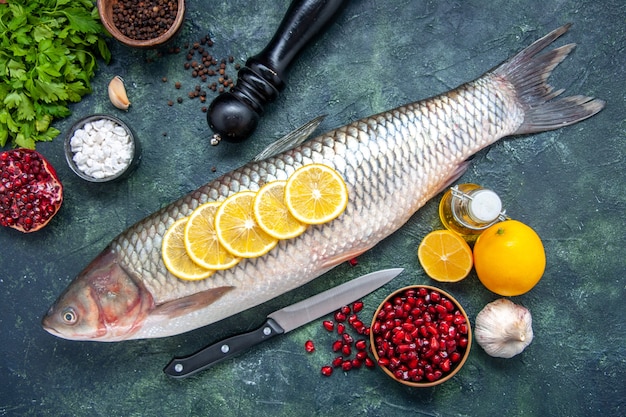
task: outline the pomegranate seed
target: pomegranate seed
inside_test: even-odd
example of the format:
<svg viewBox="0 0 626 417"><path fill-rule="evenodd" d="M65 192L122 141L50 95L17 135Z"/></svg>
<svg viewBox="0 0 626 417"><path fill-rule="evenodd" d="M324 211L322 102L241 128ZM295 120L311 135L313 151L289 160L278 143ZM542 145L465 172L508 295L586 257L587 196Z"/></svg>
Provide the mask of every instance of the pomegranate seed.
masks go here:
<svg viewBox="0 0 626 417"><path fill-rule="evenodd" d="M340 312L346 316L347 316L351 313L351 309L348 305L341 307Z"/></svg>
<svg viewBox="0 0 626 417"><path fill-rule="evenodd" d="M358 262L357 258L353 258L348 261L350 266L354 266L353 267L357 265L358 263Z"/></svg>
<svg viewBox="0 0 626 417"><path fill-rule="evenodd" d="M321 371L322 375L327 376L331 376L333 372L333 368L330 366L323 366L321 369Z"/></svg>
<svg viewBox="0 0 626 417"><path fill-rule="evenodd" d="M350 356L352 351L350 345L344 344L341 349L343 355L346 356Z"/></svg>
<svg viewBox="0 0 626 417"><path fill-rule="evenodd" d="M365 304L361 301L357 301L353 303L352 307L352 311L355 313L361 312Z"/></svg>
<svg viewBox="0 0 626 417"><path fill-rule="evenodd" d="M345 325L343 323L339 323L337 326L337 333L341 335L341 334L345 333Z"/></svg>
<svg viewBox="0 0 626 417"><path fill-rule="evenodd" d="M342 338L344 342L344 344L350 345L352 344L354 340L352 336L347 333L343 333Z"/></svg>
<svg viewBox="0 0 626 417"><path fill-rule="evenodd" d="M365 351L360 351L355 355L356 359L358 359L362 361L366 359L368 357L368 353Z"/></svg>
<svg viewBox="0 0 626 417"><path fill-rule="evenodd" d="M342 341L338 340L334 342L333 341L332 348L333 352L337 352L341 350L343 346L343 345Z"/></svg>
<svg viewBox="0 0 626 417"><path fill-rule="evenodd" d="M366 349L367 345L365 340L361 339L355 343L355 348L360 351L364 351Z"/></svg>
<svg viewBox="0 0 626 417"><path fill-rule="evenodd" d="M341 365L343 371L349 371L351 370L353 366L352 361L348 360L346 360L342 363L342 367Z"/></svg>
<svg viewBox="0 0 626 417"><path fill-rule="evenodd" d="M343 362L343 357L341 356L337 356L332 362L332 366L335 367L339 367L341 366Z"/></svg>
<svg viewBox="0 0 626 417"><path fill-rule="evenodd" d="M389 359L384 357L380 357L378 360L378 364L383 367L389 368L390 364L390 360Z"/></svg>
<svg viewBox="0 0 626 417"><path fill-rule="evenodd" d="M366 357L364 361L365 361L365 366L369 368L373 368L375 365L374 361L371 358L367 357Z"/></svg>
<svg viewBox="0 0 626 417"><path fill-rule="evenodd" d="M324 322L323 320L323 327L328 331L333 331L334 329L334 324L333 322L329 320L325 320Z"/></svg>
<svg viewBox="0 0 626 417"><path fill-rule="evenodd" d="M305 348L306 352L311 353L315 351L315 347L313 341L311 340L307 340L305 343Z"/></svg>
<svg viewBox="0 0 626 417"><path fill-rule="evenodd" d="M346 319L346 315L341 312L342 311L337 311L334 316L335 320L338 322L344 322Z"/></svg>

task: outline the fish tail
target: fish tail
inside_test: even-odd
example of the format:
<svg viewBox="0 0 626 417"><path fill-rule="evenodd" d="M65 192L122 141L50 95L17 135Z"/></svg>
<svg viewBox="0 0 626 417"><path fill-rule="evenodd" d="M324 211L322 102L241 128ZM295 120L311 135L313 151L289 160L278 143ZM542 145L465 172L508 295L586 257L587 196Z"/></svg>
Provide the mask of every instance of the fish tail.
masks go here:
<svg viewBox="0 0 626 417"><path fill-rule="evenodd" d="M552 130L576 123L592 116L600 111L605 105L604 101L590 97L579 95L555 99L565 90L555 90L546 81L556 66L563 61L574 48L576 44L568 44L549 51L544 51L551 43L569 30L572 23L568 23L553 31L537 41L495 69L492 73L503 78L514 86L516 93L517 99L524 113L524 121L514 134L524 134Z"/></svg>

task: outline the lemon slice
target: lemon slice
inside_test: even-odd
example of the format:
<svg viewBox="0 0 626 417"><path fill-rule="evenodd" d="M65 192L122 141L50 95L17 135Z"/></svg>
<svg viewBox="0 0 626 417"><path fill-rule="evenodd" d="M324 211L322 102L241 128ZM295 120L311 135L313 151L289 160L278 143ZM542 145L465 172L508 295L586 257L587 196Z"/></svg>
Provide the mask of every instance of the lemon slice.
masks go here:
<svg viewBox="0 0 626 417"><path fill-rule="evenodd" d="M253 205L256 193L252 191L241 191L231 196L224 200L216 212L215 221L215 229L217 237L221 244L231 253L235 256L245 258L251 258L263 255L270 251L279 241L265 232L258 224L254 216Z"/></svg>
<svg viewBox="0 0 626 417"><path fill-rule="evenodd" d="M162 241L162 258L165 265L170 272L175 276L181 279L188 280L199 280L204 279L212 275L215 271L201 267L192 261L186 250L184 240L184 233L188 218L185 217L172 224L165 234Z"/></svg>
<svg viewBox="0 0 626 417"><path fill-rule="evenodd" d="M306 225L297 220L289 211L284 201L284 192L286 181L281 180L277 180L264 185L258 192L255 198L253 207L255 218L260 227L268 234L278 239L288 239L297 237L306 230Z"/></svg>
<svg viewBox="0 0 626 417"><path fill-rule="evenodd" d="M321 164L309 164L299 168L290 176L285 187L285 202L290 212L299 221L306 224L321 224L337 218L346 208L348 201L348 190L343 178L331 167Z"/></svg>
<svg viewBox="0 0 626 417"><path fill-rule="evenodd" d="M471 249L465 240L459 235L449 230L436 230L426 235L423 239L418 248L418 258L427 275L433 279L440 282L457 282L465 278L469 273L473 265L473 257Z"/></svg>
<svg viewBox="0 0 626 417"><path fill-rule="evenodd" d="M237 264L241 258L234 256L222 246L217 237L214 226L215 220L215 215L221 203L217 202L210 202L197 207L190 216L185 228L184 239L186 251L193 262L207 269L222 270L230 268Z"/></svg>

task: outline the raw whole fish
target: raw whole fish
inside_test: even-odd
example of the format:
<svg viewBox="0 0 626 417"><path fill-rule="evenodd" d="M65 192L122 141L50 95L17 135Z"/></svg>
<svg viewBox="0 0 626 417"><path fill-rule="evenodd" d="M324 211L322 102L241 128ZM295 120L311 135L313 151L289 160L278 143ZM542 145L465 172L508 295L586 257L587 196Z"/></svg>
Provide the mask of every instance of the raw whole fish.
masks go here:
<svg viewBox="0 0 626 417"><path fill-rule="evenodd" d="M254 161L218 178L139 222L115 238L105 250L83 270L60 296L43 319L44 328L58 337L77 340L109 341L170 336L204 326L257 305L309 282L340 263L364 252L401 227L424 204L463 173L469 157L503 137L557 129L583 120L599 112L605 106L603 101L584 96L558 97L563 90L554 91L547 83L548 76L575 46L570 44L546 51L546 47L570 28L566 25L548 34L509 60L477 79L444 94L359 120L260 161ZM223 199L241 190L257 190L266 182L287 178L297 167L312 163L324 163L340 172L349 189L349 206L338 219L324 225L311 227L299 238L281 241L268 255L243 261L230 270L220 271L203 281L181 281L168 272L161 259L161 240L168 227L176 220L189 214L202 203Z"/></svg>

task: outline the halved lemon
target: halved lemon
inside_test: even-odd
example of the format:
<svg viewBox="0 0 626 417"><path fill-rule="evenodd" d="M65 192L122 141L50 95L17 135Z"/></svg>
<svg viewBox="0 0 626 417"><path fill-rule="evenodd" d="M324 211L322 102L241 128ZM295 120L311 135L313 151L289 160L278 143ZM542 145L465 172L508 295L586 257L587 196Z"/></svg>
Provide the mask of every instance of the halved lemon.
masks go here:
<svg viewBox="0 0 626 417"><path fill-rule="evenodd" d="M465 278L469 273L473 265L473 257L471 249L465 240L459 235L449 230L436 230L426 235L418 247L418 258L427 275L433 279L440 282L456 282Z"/></svg>
<svg viewBox="0 0 626 417"><path fill-rule="evenodd" d="M285 188L285 202L291 214L299 221L306 224L321 224L337 218L347 207L348 199L348 189L341 175L331 167L323 164L309 164L299 168L288 178Z"/></svg>
<svg viewBox="0 0 626 417"><path fill-rule="evenodd" d="M237 264L241 258L234 256L222 246L217 237L214 226L215 222L215 215L221 203L219 202L208 202L196 208L190 216L185 228L184 241L187 252L190 258L197 264L207 269L222 270L230 268Z"/></svg>
<svg viewBox="0 0 626 417"><path fill-rule="evenodd" d="M215 229L218 240L227 250L235 256L245 258L251 258L263 255L270 251L278 243L278 239L267 234L259 225L256 221L253 210L253 206L256 193L252 191L242 191L232 195L222 202L216 213L215 220Z"/></svg>
<svg viewBox="0 0 626 417"><path fill-rule="evenodd" d="M216 271L204 268L196 264L189 256L186 250L184 240L184 233L188 218L186 217L178 220L172 224L165 234L162 241L162 258L165 265L170 272L175 276L181 279L188 280L199 280L207 278Z"/></svg>
<svg viewBox="0 0 626 417"><path fill-rule="evenodd" d="M278 239L285 239L294 238L303 233L306 229L306 225L297 220L290 212L285 203L284 196L284 192L286 181L281 180L277 180L268 183L259 190L255 198L253 207L255 218L260 227L268 234Z"/></svg>

